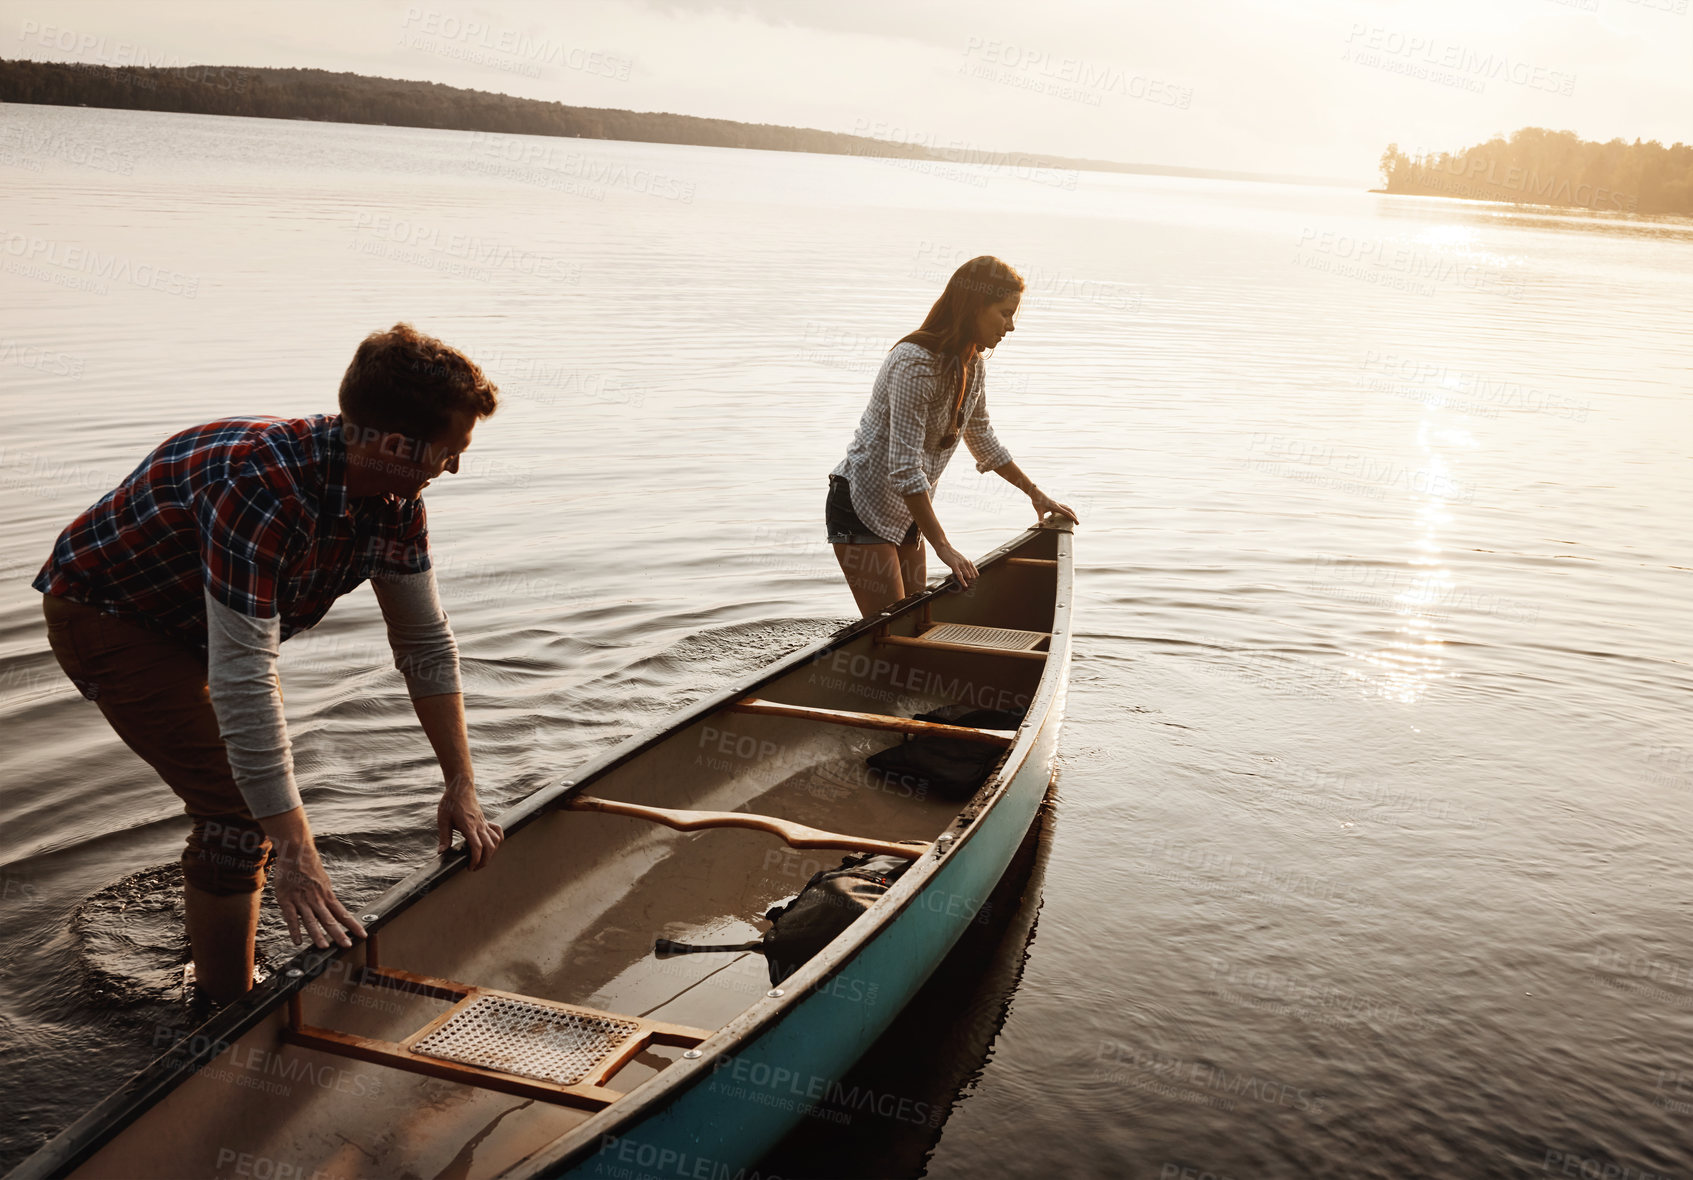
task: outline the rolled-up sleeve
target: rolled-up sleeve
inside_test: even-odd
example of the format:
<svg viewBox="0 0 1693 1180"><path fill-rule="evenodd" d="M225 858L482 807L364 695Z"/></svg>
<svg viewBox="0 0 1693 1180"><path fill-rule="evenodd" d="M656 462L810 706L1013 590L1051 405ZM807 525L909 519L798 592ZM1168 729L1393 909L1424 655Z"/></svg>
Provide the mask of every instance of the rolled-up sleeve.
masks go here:
<svg viewBox="0 0 1693 1180"><path fill-rule="evenodd" d="M446 615L439 601L434 570L416 573L400 575L386 574L372 578L372 586L382 610L395 665L405 678L411 699L462 692L458 649Z"/></svg>
<svg viewBox="0 0 1693 1180"><path fill-rule="evenodd" d="M888 373L888 479L891 486L899 495L928 494L931 489L923 464L927 409L935 388L934 366L912 358L898 357L891 363Z"/></svg>
<svg viewBox="0 0 1693 1180"><path fill-rule="evenodd" d="M977 462L977 472L984 473L995 470L1012 462L1012 457L1007 449L997 438L990 424L984 389L977 401L971 416L961 432L963 440Z"/></svg>

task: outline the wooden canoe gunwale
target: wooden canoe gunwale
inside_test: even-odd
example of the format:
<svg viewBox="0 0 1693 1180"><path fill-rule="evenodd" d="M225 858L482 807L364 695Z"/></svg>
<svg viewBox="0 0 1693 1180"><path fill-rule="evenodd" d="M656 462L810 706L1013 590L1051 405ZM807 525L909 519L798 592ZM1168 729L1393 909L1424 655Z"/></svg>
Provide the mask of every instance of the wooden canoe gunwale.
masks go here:
<svg viewBox="0 0 1693 1180"><path fill-rule="evenodd" d="M34 1180L65 1175L79 1166L240 1038L283 1010L338 959L359 950L353 947L307 948L277 965L270 979L195 1028L185 1029L180 1040L19 1164L5 1180ZM977 795L963 806L952 824L876 906L784 984L784 991L798 999L845 968L879 929L908 906L932 873L922 871L966 846L978 823L1008 786L1007 765L1020 766L1046 720L1068 662L1072 572L1055 563L1058 575L1049 656L1026 720ZM531 793L494 818L510 836L604 775L646 752L685 726L741 700L807 662L884 627L893 618L923 607L955 587L950 577L760 668L752 677L705 697L589 760L572 777ZM565 1167L591 1150L613 1109L621 1120L656 1107L707 1076L724 1046L750 1037L782 1016L790 1001L777 996L759 1000L700 1045L701 1058L675 1062L539 1153L515 1165L507 1174L538 1175ZM368 932L375 933L469 864L469 854L462 847L441 854L386 890L378 899L355 908ZM1000 563L1045 531L1071 532L1070 522L1052 517L1002 544L975 563L983 571Z"/></svg>

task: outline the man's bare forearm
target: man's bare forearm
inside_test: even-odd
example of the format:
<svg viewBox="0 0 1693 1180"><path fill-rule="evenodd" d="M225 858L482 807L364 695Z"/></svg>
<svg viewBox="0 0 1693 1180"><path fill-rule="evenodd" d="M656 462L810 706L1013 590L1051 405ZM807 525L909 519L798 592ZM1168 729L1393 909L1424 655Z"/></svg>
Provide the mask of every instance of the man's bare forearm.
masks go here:
<svg viewBox="0 0 1693 1180"><path fill-rule="evenodd" d="M257 822L270 840L279 859L285 862L313 863L317 856L304 806L297 806L290 810L259 818Z"/></svg>
<svg viewBox="0 0 1693 1180"><path fill-rule="evenodd" d="M437 853L448 852L455 830L465 836L465 848L473 872L484 867L503 841L503 830L484 816L475 786L461 693L452 693L413 698L413 706L441 764L445 786L437 812Z"/></svg>
<svg viewBox="0 0 1693 1180"><path fill-rule="evenodd" d="M462 693L450 693L414 698L412 702L416 713L441 767L447 790L474 790L474 779Z"/></svg>

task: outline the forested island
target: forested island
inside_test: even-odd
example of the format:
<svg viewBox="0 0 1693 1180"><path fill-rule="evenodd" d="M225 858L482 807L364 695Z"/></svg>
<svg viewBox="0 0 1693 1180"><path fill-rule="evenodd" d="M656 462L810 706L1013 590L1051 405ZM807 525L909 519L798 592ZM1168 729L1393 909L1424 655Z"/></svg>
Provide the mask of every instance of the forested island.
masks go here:
<svg viewBox="0 0 1693 1180"><path fill-rule="evenodd" d="M856 134L674 114L573 106L427 82L304 69L203 66L173 67L112 66L0 59L0 102L93 107L401 126L485 132L884 157L987 166L1063 187L1074 187L1074 171L1083 170L1312 184L1338 184L1333 179L1069 158L1036 153L996 151L866 121Z"/></svg>
<svg viewBox="0 0 1693 1180"><path fill-rule="evenodd" d="M1693 146L1678 142L1667 148L1655 141L1627 143L1619 137L1604 143L1582 140L1572 132L1529 127L1460 151L1408 155L1391 143L1379 159L1386 192L1649 214L1693 215Z"/></svg>

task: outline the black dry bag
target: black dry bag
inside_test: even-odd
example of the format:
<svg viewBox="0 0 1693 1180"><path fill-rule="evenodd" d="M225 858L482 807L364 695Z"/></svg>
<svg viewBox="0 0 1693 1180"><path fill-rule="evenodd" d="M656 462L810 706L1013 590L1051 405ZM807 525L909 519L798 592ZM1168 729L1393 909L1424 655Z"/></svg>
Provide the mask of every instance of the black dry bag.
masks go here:
<svg viewBox="0 0 1693 1180"><path fill-rule="evenodd" d="M884 855L858 854L845 857L838 868L815 873L791 902L770 908L764 917L774 924L760 939L739 944L715 945L691 945L658 938L654 952L661 958L676 954L711 952L758 951L766 956L771 983L776 986L811 959L875 902L910 865L909 859Z"/></svg>
<svg viewBox="0 0 1693 1180"><path fill-rule="evenodd" d="M974 795L1004 751L1001 746L949 737L915 736L866 758L867 765L881 772L889 780L920 795L929 794L950 801L962 801ZM1014 730L1022 723L1024 711L995 710L955 704L917 715L914 719L973 728Z"/></svg>

